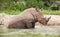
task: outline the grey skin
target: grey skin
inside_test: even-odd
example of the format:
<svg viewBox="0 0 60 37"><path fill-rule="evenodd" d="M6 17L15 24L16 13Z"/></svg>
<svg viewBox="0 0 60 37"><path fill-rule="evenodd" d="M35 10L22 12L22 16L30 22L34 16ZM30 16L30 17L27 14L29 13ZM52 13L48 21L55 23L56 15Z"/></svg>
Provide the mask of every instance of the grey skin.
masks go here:
<svg viewBox="0 0 60 37"><path fill-rule="evenodd" d="M43 14L42 14L41 10L34 8L30 8L25 10L20 14L19 14L16 16L12 18L13 19L9 21L11 22L9 22L6 24L5 24L7 28L12 29L28 29L35 28L35 23L38 22L44 25L46 25L49 20L51 17L47 18L49 19L44 18Z"/></svg>

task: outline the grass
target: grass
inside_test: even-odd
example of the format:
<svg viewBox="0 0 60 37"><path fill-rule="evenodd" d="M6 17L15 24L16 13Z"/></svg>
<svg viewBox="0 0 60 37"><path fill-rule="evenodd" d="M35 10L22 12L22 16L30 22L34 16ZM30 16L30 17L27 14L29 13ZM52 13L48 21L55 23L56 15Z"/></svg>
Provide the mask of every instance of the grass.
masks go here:
<svg viewBox="0 0 60 37"><path fill-rule="evenodd" d="M60 15L60 10L42 10L43 14L54 15Z"/></svg>
<svg viewBox="0 0 60 37"><path fill-rule="evenodd" d="M44 14L55 15L60 15L60 10L42 10L43 15ZM21 11L17 10L16 11L12 10L2 10L4 11L0 11L0 13L4 13L14 15L21 13Z"/></svg>
<svg viewBox="0 0 60 37"><path fill-rule="evenodd" d="M4 11L0 11L0 13L4 13L8 14L13 15L19 14L21 12L19 10L13 11L15 10L2 10Z"/></svg>
<svg viewBox="0 0 60 37"><path fill-rule="evenodd" d="M60 37L60 33L59 35L55 35L53 34L54 35L50 34L43 34L39 33L41 34L37 33L39 34L31 33L21 33L23 34L19 33L18 34L14 33L16 34L10 34L4 35L0 35L0 37ZM1 34L1 33L0 32L0 34ZM6 33L5 32L5 34L6 34Z"/></svg>
<svg viewBox="0 0 60 37"><path fill-rule="evenodd" d="M24 34L18 34L6 35L0 35L0 37L60 37L60 35L54 35L44 34L46 35L40 34L33 34L28 33Z"/></svg>

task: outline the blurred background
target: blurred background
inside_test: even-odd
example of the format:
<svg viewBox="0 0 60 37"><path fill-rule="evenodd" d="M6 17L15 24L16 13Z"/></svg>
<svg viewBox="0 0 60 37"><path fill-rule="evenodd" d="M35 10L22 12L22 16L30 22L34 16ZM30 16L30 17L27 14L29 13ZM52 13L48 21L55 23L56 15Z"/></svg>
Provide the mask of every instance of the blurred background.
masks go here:
<svg viewBox="0 0 60 37"><path fill-rule="evenodd" d="M57 14L57 15L60 15L60 11L59 10L60 10L60 0L0 0L0 13L7 13L7 14L17 14L20 13L22 11L30 7L40 8L43 11L44 14ZM50 10L53 10L53 11L50 11ZM49 10L49 11L48 10ZM58 11L57 10L58 10ZM49 13L48 13L49 12Z"/></svg>

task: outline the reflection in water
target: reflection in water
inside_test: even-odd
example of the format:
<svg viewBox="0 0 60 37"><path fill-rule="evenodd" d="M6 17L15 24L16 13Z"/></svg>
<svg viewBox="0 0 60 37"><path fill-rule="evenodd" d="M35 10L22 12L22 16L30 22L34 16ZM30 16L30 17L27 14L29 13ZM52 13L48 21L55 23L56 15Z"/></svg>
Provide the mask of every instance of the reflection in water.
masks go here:
<svg viewBox="0 0 60 37"><path fill-rule="evenodd" d="M2 27L0 27L0 35L4 35L15 34L20 34L29 33L36 34L40 33L45 34L59 34L60 32L60 27L58 26L59 27L55 26L53 27L51 26L35 26L35 29L6 29Z"/></svg>

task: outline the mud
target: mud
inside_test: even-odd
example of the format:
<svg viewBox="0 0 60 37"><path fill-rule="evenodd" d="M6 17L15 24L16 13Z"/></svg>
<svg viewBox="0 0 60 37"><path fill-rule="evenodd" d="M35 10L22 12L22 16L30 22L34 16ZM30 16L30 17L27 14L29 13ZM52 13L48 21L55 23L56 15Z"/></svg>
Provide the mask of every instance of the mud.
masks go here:
<svg viewBox="0 0 60 37"><path fill-rule="evenodd" d="M60 34L60 26L35 26L35 28L34 29L5 29L5 28L2 28L0 29L0 35L25 34L25 33L31 33L31 34ZM2 31L1 31L2 30ZM2 32L2 33L1 33Z"/></svg>

